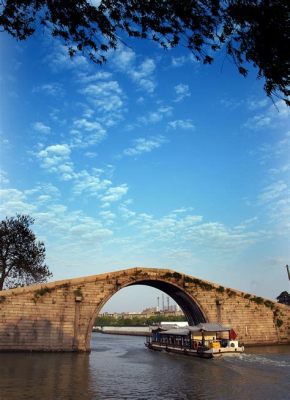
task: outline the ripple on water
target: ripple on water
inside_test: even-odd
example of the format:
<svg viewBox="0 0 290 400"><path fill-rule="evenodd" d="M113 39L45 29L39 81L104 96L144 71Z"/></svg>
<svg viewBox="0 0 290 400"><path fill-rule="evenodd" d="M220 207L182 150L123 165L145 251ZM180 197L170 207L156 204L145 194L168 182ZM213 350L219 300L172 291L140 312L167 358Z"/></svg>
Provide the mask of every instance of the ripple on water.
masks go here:
<svg viewBox="0 0 290 400"><path fill-rule="evenodd" d="M289 400L290 386L290 347L287 354L287 348L256 349L247 354L219 360L206 360L174 354L152 352L144 347L144 337L125 337L110 335L92 334L92 352L88 354L45 354L41 353L29 354L0 354L0 399L11 400L109 400L233 400Z"/></svg>
<svg viewBox="0 0 290 400"><path fill-rule="evenodd" d="M290 368L290 361L281 359L279 358L274 358L260 355L252 354L248 354L244 353L237 356L235 359L247 363L255 364L265 366L277 367ZM227 359L225 358L225 360L229 360Z"/></svg>

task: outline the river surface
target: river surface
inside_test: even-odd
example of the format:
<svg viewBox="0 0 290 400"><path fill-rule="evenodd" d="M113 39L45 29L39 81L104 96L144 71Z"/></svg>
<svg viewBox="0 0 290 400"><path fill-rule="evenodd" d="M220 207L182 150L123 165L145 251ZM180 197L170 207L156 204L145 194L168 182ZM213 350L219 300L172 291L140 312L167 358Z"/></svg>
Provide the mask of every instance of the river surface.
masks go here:
<svg viewBox="0 0 290 400"><path fill-rule="evenodd" d="M249 348L245 354L217 360L205 360L173 354L154 352L144 348L144 337L119 336L94 333L92 337L92 352L88 354L56 353L0 353L0 400L56 400L60 399L83 400L112 399L181 400L186 399L205 400L212 399L229 400L290 400L290 346L284 346Z"/></svg>

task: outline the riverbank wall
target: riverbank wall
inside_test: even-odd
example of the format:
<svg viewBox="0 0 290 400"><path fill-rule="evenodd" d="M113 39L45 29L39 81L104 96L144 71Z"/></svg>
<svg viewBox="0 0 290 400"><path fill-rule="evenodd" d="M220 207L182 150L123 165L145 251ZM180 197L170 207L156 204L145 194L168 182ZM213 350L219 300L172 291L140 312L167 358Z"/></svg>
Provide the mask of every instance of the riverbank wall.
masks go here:
<svg viewBox="0 0 290 400"><path fill-rule="evenodd" d="M149 336L150 334L150 328L149 326L141 327L123 327L103 326L94 326L93 328L93 332L96 332L104 334L126 335L137 336Z"/></svg>

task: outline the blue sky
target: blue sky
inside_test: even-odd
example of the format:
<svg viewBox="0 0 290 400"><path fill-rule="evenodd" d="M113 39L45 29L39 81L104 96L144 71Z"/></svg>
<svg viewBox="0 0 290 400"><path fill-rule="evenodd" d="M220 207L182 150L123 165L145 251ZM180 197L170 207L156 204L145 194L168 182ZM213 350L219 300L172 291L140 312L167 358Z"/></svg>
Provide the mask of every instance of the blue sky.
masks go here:
<svg viewBox="0 0 290 400"><path fill-rule="evenodd" d="M63 45L43 34L34 37L25 42L18 42L1 33L1 160L1 218L19 213L28 213L36 219L34 230L46 246L48 264L56 280L99 273L137 266L169 268L228 286L272 298L289 288L284 266L289 262L289 178L290 164L289 149L290 139L289 112L283 102L277 99L275 104L263 93L263 80L256 80L256 72L250 69L248 79L239 75L234 65L221 53L211 67L198 64L186 49L162 50L156 45L143 41L129 41L108 55L108 62L102 67L92 64L81 55L70 60ZM113 296L122 308L131 309L132 297L141 293L139 288L127 295ZM139 302L134 302L134 308L147 306L155 295L143 289Z"/></svg>

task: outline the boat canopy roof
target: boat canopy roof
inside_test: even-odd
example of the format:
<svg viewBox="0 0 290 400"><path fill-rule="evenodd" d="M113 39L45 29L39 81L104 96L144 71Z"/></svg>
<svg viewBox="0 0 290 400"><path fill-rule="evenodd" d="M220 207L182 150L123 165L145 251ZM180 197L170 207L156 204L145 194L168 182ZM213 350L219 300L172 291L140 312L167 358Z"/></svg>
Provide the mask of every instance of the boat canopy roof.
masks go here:
<svg viewBox="0 0 290 400"><path fill-rule="evenodd" d="M218 323L200 323L200 324L193 326L189 326L188 329L192 332L203 332L201 331L210 332L221 332L230 331L231 329L230 327L222 325Z"/></svg>
<svg viewBox="0 0 290 400"><path fill-rule="evenodd" d="M200 324L183 328L173 328L165 330L159 330L159 333L162 335L188 336L190 332L191 333L206 332L221 332L230 331L231 329L232 328L216 323L200 323Z"/></svg>
<svg viewBox="0 0 290 400"><path fill-rule="evenodd" d="M175 328L171 329L160 332L160 335L167 335L184 336L188 336L189 332L190 332L188 328Z"/></svg>

